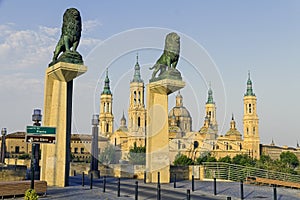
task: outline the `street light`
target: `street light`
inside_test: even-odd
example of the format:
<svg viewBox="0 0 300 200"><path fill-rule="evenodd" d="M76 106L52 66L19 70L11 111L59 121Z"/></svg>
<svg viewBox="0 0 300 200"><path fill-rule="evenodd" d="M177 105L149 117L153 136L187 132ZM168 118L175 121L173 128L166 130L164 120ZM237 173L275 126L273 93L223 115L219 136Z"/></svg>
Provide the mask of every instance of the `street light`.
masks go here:
<svg viewBox="0 0 300 200"><path fill-rule="evenodd" d="M5 154L6 148L5 141L5 137L7 133L7 129L6 128L2 128L1 131L2 137L1 152L1 163L5 164L5 156L6 152Z"/></svg>
<svg viewBox="0 0 300 200"><path fill-rule="evenodd" d="M38 171L39 165L39 153L40 145L38 144L36 144L32 141L29 142L32 144L31 155L31 189L35 189L34 188L35 170ZM41 110L39 109L34 109L32 117L33 125L36 126L41 126L40 122L42 119Z"/></svg>
<svg viewBox="0 0 300 200"><path fill-rule="evenodd" d="M91 162L90 167L89 174L93 174L93 176L98 178L100 177L100 173L98 169L98 130L99 120L99 116L98 114L94 114L92 118L92 137L91 154Z"/></svg>
<svg viewBox="0 0 300 200"><path fill-rule="evenodd" d="M32 117L32 121L35 123L32 125L37 126L41 126L41 124L39 123L42 119L41 110L39 109L34 109L34 111Z"/></svg>

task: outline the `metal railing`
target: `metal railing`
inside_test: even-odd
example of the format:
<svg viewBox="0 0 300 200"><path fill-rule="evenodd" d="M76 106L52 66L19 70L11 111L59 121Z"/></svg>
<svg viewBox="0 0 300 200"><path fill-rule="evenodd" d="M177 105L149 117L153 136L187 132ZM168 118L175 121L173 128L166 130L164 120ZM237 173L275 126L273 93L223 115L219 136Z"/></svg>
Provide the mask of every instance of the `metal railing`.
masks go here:
<svg viewBox="0 0 300 200"><path fill-rule="evenodd" d="M247 177L252 177L265 178L275 180L285 181L299 183L300 181L300 176L292 174L279 172L275 171L261 169L253 167L249 167L240 165L231 164L219 162L205 162L204 164L203 162L204 168L204 177L212 179L213 178L228 180L235 181L245 181Z"/></svg>

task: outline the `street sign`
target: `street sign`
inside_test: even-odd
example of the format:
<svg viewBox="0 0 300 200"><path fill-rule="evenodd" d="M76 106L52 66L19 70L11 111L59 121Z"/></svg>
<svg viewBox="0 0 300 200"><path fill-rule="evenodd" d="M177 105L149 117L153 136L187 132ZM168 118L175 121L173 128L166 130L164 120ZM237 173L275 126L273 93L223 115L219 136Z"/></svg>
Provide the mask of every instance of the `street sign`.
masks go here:
<svg viewBox="0 0 300 200"><path fill-rule="evenodd" d="M55 127L51 127L35 126L28 126L26 127L27 131L27 134L33 135L48 134L56 134L56 129Z"/></svg>
<svg viewBox="0 0 300 200"><path fill-rule="evenodd" d="M56 137L55 136L43 135L32 135L28 134L27 136L26 134L26 142L29 143L42 143L55 144L56 140Z"/></svg>

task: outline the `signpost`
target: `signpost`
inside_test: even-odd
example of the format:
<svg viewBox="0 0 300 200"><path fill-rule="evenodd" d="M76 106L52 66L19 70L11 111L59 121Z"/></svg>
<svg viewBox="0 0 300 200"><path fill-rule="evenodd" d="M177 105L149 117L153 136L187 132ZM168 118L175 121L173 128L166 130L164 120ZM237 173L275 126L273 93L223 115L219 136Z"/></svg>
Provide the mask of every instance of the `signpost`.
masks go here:
<svg viewBox="0 0 300 200"><path fill-rule="evenodd" d="M26 137L26 142L31 143L38 143L38 144L42 143L55 144L56 140L56 129L55 127L51 127L33 126L27 126L26 128L27 132Z"/></svg>
<svg viewBox="0 0 300 200"><path fill-rule="evenodd" d="M51 127L35 126L28 126L26 127L27 131L27 134L56 134L56 129L55 127Z"/></svg>

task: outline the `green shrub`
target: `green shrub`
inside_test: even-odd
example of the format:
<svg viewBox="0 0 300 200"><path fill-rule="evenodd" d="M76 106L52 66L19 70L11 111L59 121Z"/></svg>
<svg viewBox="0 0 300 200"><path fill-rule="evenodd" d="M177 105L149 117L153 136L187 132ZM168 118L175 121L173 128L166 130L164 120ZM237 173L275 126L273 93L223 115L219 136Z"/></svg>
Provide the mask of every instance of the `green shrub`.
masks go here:
<svg viewBox="0 0 300 200"><path fill-rule="evenodd" d="M39 196L37 194L34 189L30 189L26 190L24 198L24 200L38 200Z"/></svg>

